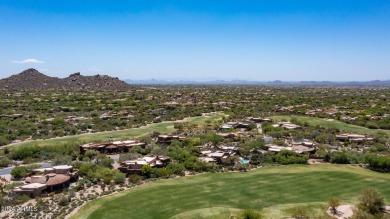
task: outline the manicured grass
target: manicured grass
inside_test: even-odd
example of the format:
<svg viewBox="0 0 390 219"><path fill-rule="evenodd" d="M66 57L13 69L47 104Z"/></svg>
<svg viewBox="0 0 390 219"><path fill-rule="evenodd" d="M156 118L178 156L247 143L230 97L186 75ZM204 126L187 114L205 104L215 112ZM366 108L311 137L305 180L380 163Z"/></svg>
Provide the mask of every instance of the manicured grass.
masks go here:
<svg viewBox="0 0 390 219"><path fill-rule="evenodd" d="M293 117L297 118L298 121L302 122L306 122L310 125L312 126L316 126L318 125L322 127L333 128L337 128L341 130L343 132L349 132L354 133L365 134L370 135L378 133L380 131L386 133L389 137L390 135L390 130L374 129L369 129L365 127L349 124L336 120L330 120L322 118L313 117L297 116L274 116L270 118L272 118L276 121L286 120L289 121Z"/></svg>
<svg viewBox="0 0 390 219"><path fill-rule="evenodd" d="M357 167L342 165L290 165L292 166L264 167L250 172L236 173L211 173L194 176L162 180L145 184L117 194L93 200L80 209L73 218L193 218L225 218L232 214L236 214L241 209L253 209L264 212L267 218L279 218L289 216L288 209L297 205L309 206L311 214L315 215L322 214L326 208L326 203L330 197L337 197L343 200L343 203L356 203L359 195L364 188L377 188L385 197L386 201L390 201L390 188L387 183L390 179L390 174L379 173Z"/></svg>
<svg viewBox="0 0 390 219"><path fill-rule="evenodd" d="M7 147L23 146L34 145L42 146L59 144L76 142L79 143L86 143L100 141L109 141L111 136L112 139L124 139L135 138L143 136L151 132L159 132L165 134L175 131L174 126L174 122L164 122L162 123L156 123L145 126L139 128L127 129L128 130L111 131L70 136L63 137L44 140L37 140L13 144ZM186 118L184 121L192 124L196 124L200 125L205 123L206 120L215 121L222 119L225 114L219 113L214 115L208 116L203 116Z"/></svg>

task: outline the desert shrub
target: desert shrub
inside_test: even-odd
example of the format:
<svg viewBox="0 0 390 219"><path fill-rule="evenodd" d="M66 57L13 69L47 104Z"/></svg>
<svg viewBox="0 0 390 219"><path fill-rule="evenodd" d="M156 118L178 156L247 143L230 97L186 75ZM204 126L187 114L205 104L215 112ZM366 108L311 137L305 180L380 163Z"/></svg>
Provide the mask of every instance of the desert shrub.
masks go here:
<svg viewBox="0 0 390 219"><path fill-rule="evenodd" d="M308 219L309 217L307 211L308 210L304 207L302 206L298 206L290 209L289 210L291 213L291 217L297 219Z"/></svg>
<svg viewBox="0 0 390 219"><path fill-rule="evenodd" d="M296 153L292 151L284 150L282 150L282 151L275 155L275 161L280 164L284 165L293 164L307 164L307 163L309 156L307 155L301 155Z"/></svg>
<svg viewBox="0 0 390 219"><path fill-rule="evenodd" d="M92 159L101 153L97 152L99 151L93 150L88 150L85 152L85 156L90 157L88 158Z"/></svg>
<svg viewBox="0 0 390 219"><path fill-rule="evenodd" d="M113 179L116 184L123 184L125 182L126 178L126 174L119 172L115 174Z"/></svg>
<svg viewBox="0 0 390 219"><path fill-rule="evenodd" d="M259 219L263 218L261 214L253 210L249 209L246 209L242 211L239 218L242 219Z"/></svg>
<svg viewBox="0 0 390 219"><path fill-rule="evenodd" d="M241 171L246 171L251 167L247 164L236 163L234 166L234 170Z"/></svg>
<svg viewBox="0 0 390 219"><path fill-rule="evenodd" d="M16 203L17 205L20 204L27 202L29 200L30 200L29 196L24 194L22 195L17 196L13 201L15 205Z"/></svg>
<svg viewBox="0 0 390 219"><path fill-rule="evenodd" d="M4 188L6 190L11 190L16 187L23 185L25 184L21 182L12 182L12 183L5 185Z"/></svg>
<svg viewBox="0 0 390 219"><path fill-rule="evenodd" d="M381 209L383 209L384 205L384 197L375 189L365 189L359 199L360 203L359 201L358 207L359 209L372 215L376 215L381 214Z"/></svg>
<svg viewBox="0 0 390 219"><path fill-rule="evenodd" d="M83 162L76 160L77 161L74 161L70 164L76 169L80 169L80 167Z"/></svg>
<svg viewBox="0 0 390 219"><path fill-rule="evenodd" d="M107 157L103 159L99 162L99 166L100 165L104 167L111 168L113 163L114 163L114 160L109 157Z"/></svg>
<svg viewBox="0 0 390 219"><path fill-rule="evenodd" d="M346 153L344 152L334 151L336 152L332 152L330 156L330 161L331 163L342 164L348 164L350 163L348 157Z"/></svg>
<svg viewBox="0 0 390 219"><path fill-rule="evenodd" d="M142 156L141 155L137 153L126 153L124 154L120 154L119 159L119 163L121 163L128 160L133 160L138 158Z"/></svg>
<svg viewBox="0 0 390 219"><path fill-rule="evenodd" d="M148 155L146 154L150 153L150 149L146 147L144 148L143 148L139 146L134 146L136 147L132 147L129 151L131 153L136 153L144 155Z"/></svg>
<svg viewBox="0 0 390 219"><path fill-rule="evenodd" d="M102 180L105 184L110 184L110 183L114 178L116 175L120 173L118 170L111 169L107 168L98 168L95 175L98 179Z"/></svg>
<svg viewBox="0 0 390 219"><path fill-rule="evenodd" d="M372 215L367 212L363 211L359 209L353 209L353 214L351 218L352 219L376 219L376 217Z"/></svg>
<svg viewBox="0 0 390 219"><path fill-rule="evenodd" d="M68 196L64 195L61 195L58 200L58 204L61 206L65 206L68 205L69 201L69 200Z"/></svg>
<svg viewBox="0 0 390 219"><path fill-rule="evenodd" d="M330 210L334 213L336 213L337 210L335 209L340 205L341 201L341 200L337 198L333 197L331 197L328 201L328 206L332 209Z"/></svg>
<svg viewBox="0 0 390 219"><path fill-rule="evenodd" d="M11 175L12 177L17 179L25 177L30 173L32 169L39 168L40 166L41 165L34 164L33 165L21 166L16 167L11 170Z"/></svg>
<svg viewBox="0 0 390 219"><path fill-rule="evenodd" d="M26 158L39 158L40 148L36 146L23 146L21 147L17 147L12 150L10 155L13 160L23 160Z"/></svg>
<svg viewBox="0 0 390 219"><path fill-rule="evenodd" d="M169 163L166 168L172 171L173 174L182 175L184 175L185 168L183 164L177 163Z"/></svg>
<svg viewBox="0 0 390 219"><path fill-rule="evenodd" d="M6 157L2 157L1 159L0 157L0 167L7 167L12 164L12 160L10 160L10 159Z"/></svg>
<svg viewBox="0 0 390 219"><path fill-rule="evenodd" d="M67 165L71 164L72 160L72 157L67 155L59 155L55 156L55 157L52 162L52 165Z"/></svg>
<svg viewBox="0 0 390 219"><path fill-rule="evenodd" d="M134 174L133 174L129 176L128 179L129 182L135 184L139 183L143 178L144 177Z"/></svg>
<svg viewBox="0 0 390 219"><path fill-rule="evenodd" d="M89 162L85 162L81 164L79 170L82 174L86 175L89 173L87 172L94 171L97 167L98 166L94 163Z"/></svg>
<svg viewBox="0 0 390 219"><path fill-rule="evenodd" d="M149 165L146 165L142 166L141 170L141 174L146 177L150 177L150 176L153 172L153 168Z"/></svg>
<svg viewBox="0 0 390 219"><path fill-rule="evenodd" d="M154 168L153 171L153 176L157 178L162 177L167 177L171 175L172 173L173 172L169 169L163 168Z"/></svg>
<svg viewBox="0 0 390 219"><path fill-rule="evenodd" d="M265 143L263 139L257 139L255 140L249 141L245 143L244 147L249 150L254 149L265 149Z"/></svg>
<svg viewBox="0 0 390 219"><path fill-rule="evenodd" d="M379 156L375 154L370 153L366 153L364 157L365 162L368 164L369 168L384 171L389 171L390 169L390 157L384 156Z"/></svg>

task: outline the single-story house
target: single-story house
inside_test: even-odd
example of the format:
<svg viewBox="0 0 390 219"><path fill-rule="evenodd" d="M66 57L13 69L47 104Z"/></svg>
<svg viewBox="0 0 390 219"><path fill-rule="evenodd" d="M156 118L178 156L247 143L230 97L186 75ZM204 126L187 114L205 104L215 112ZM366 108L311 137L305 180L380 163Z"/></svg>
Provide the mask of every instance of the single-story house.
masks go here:
<svg viewBox="0 0 390 219"><path fill-rule="evenodd" d="M176 135L159 135L157 141L159 143L169 144L174 140L182 141L185 140L185 137L181 137Z"/></svg>
<svg viewBox="0 0 390 219"><path fill-rule="evenodd" d="M23 194L27 195L31 197L34 197L41 194L47 187L47 185L42 183L31 183L29 184L28 184L17 187L14 188L13 191L14 192L18 194Z"/></svg>
<svg viewBox="0 0 390 219"><path fill-rule="evenodd" d="M71 179L77 179L78 175L78 171L73 169L73 167L68 165L60 165L49 168L41 168L35 169L30 173L29 177L26 177L25 181L27 184L22 186L16 187L12 191L18 194L25 194L34 197L40 194L45 191L50 192L63 189L69 186Z"/></svg>
<svg viewBox="0 0 390 219"><path fill-rule="evenodd" d="M365 135L355 134L339 134L341 135L336 135L336 139L342 141L347 141L347 140L351 142L361 143L365 141L370 141L374 140L374 139L370 137L366 137Z"/></svg>
<svg viewBox="0 0 390 219"><path fill-rule="evenodd" d="M147 144L145 142L141 142L134 140L127 140L125 141L104 142L102 143L91 143L85 144L80 146L80 153L84 154L87 150L96 150L100 152L101 153L111 154L120 153L124 153L128 152L130 148L137 146L139 146L143 148L145 148Z"/></svg>
<svg viewBox="0 0 390 219"><path fill-rule="evenodd" d="M146 156L134 160L130 160L122 162L120 167L117 169L126 174L128 175L135 174L140 174L141 172L141 168L146 165L151 165L149 166L159 168L164 167L170 162L170 158L166 156Z"/></svg>

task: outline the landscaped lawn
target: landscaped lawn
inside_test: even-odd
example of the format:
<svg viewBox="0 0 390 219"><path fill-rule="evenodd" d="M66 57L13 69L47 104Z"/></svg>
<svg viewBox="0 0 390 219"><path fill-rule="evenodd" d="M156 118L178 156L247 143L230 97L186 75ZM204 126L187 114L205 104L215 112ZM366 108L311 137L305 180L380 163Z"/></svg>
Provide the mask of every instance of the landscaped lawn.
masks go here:
<svg viewBox="0 0 390 219"><path fill-rule="evenodd" d="M126 191L91 201L85 206L81 208L73 218L164 218L226 218L232 214L236 214L241 209L254 209L263 212L267 218L279 218L289 216L288 209L297 205L309 206L312 215L321 214L325 211L327 202L330 197L337 197L343 200L343 203L356 203L359 195L364 188L376 188L385 196L386 201L390 201L389 174L378 173L358 167L343 165L328 165L296 165L260 168L249 172L231 173L210 173L194 176L162 180L148 183Z"/></svg>
<svg viewBox="0 0 390 219"><path fill-rule="evenodd" d="M79 143L86 143L100 141L108 141L111 139L126 139L140 137L145 135L151 132L158 132L164 134L170 133L174 131L174 122L165 122L161 123L156 123L145 126L138 128L129 129L116 131L111 131L95 133L77 135L73 136L69 136L44 140L37 140L25 142L20 143L11 145L12 147L19 146L37 145L40 146L51 145L76 142ZM225 114L219 113L214 115L208 116L203 116L186 118L185 121L191 124L204 124L206 120L214 121L222 119Z"/></svg>
<svg viewBox="0 0 390 219"><path fill-rule="evenodd" d="M296 118L298 121L302 122L306 122L310 125L312 126L316 126L318 125L322 127L334 128L338 128L339 129L343 132L348 132L355 133L371 135L369 134L375 134L379 131L383 132L390 136L390 130L375 129L371 129L364 127L351 124L349 124L336 120L330 120L322 118L313 117L297 116L274 116L270 118L272 118L276 121L287 120L287 121L291 120L292 117Z"/></svg>

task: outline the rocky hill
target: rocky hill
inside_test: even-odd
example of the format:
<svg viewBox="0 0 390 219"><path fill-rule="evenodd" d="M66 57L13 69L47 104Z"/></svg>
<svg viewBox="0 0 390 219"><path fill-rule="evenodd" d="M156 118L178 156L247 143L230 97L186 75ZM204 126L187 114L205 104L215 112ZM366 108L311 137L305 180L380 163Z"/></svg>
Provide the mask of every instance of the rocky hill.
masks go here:
<svg viewBox="0 0 390 219"><path fill-rule="evenodd" d="M0 89L6 91L33 90L58 90L81 91L89 91L87 90L96 91L104 91L127 90L134 88L134 86L128 84L116 78L105 75L84 76L79 73L75 73L66 78L60 79L62 78L52 77L48 76L36 70L31 68L24 71L16 75L11 76L7 78L0 80Z"/></svg>

